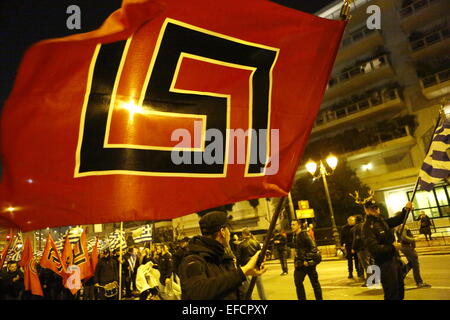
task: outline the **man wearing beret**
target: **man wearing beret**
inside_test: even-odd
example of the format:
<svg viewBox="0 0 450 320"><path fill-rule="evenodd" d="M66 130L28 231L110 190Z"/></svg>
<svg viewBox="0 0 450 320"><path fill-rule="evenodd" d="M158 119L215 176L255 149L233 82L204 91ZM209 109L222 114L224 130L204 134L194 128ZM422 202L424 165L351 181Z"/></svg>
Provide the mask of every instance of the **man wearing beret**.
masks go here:
<svg viewBox="0 0 450 320"><path fill-rule="evenodd" d="M214 211L208 213L199 220L202 236L197 236L192 238L188 246L188 252L181 262L179 269L179 273L181 281L182 297L183 300L238 300L244 298L239 289L248 276L259 276L267 270L263 264L259 270L256 265L259 252L254 255L246 265L240 267L236 265L236 261L229 247L230 233L227 214L224 212Z"/></svg>

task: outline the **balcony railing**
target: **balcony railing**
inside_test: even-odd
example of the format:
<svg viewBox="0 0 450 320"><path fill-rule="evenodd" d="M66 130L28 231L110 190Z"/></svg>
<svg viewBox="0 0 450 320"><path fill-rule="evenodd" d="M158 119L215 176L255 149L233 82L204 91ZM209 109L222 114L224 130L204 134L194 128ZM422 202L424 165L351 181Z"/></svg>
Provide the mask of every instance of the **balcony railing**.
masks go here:
<svg viewBox="0 0 450 320"><path fill-rule="evenodd" d="M421 78L421 82L423 89L425 89L433 86L450 80L450 68L436 73L432 75Z"/></svg>
<svg viewBox="0 0 450 320"><path fill-rule="evenodd" d="M421 38L411 42L411 48L413 52L415 52L425 48L432 45L436 43L444 40L450 37L450 27L446 26L446 27L440 30L427 35Z"/></svg>
<svg viewBox="0 0 450 320"><path fill-rule="evenodd" d="M347 81L361 74L366 74L374 71L378 69L387 64L388 61L386 53L370 61L358 66L354 67L347 71L343 72L336 77L330 79L328 84L329 88L334 86L339 83Z"/></svg>
<svg viewBox="0 0 450 320"><path fill-rule="evenodd" d="M342 47L345 47L360 40L377 31L376 29L369 29L365 26L352 32L342 40Z"/></svg>
<svg viewBox="0 0 450 320"><path fill-rule="evenodd" d="M399 94L398 89L387 89L386 91L382 91L378 92L371 97L364 99L349 105L338 109L333 111L330 110L321 112L316 119L315 126L319 126L324 124L330 122L346 117L350 116L361 111L381 105L389 101L399 98Z"/></svg>
<svg viewBox="0 0 450 320"><path fill-rule="evenodd" d="M430 6L430 4L442 0L416 0L407 6L400 9L400 16L403 18L407 17L414 14L418 11Z"/></svg>

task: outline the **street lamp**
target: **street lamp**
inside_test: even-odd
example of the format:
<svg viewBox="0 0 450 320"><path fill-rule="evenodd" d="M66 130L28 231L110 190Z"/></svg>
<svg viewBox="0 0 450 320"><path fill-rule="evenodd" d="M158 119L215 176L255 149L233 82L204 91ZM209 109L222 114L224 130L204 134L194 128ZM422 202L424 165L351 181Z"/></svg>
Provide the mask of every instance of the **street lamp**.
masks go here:
<svg viewBox="0 0 450 320"><path fill-rule="evenodd" d="M307 171L316 179L322 177L327 200L331 218L332 226L332 231L334 240L336 245L336 250L340 245L340 239L335 222L334 213L329 192L326 176L333 174L336 167L338 163L338 158L331 154L325 160L331 170L332 171L328 172L326 167L320 159L319 166L319 170L317 170L318 166L316 162L309 160L306 166Z"/></svg>

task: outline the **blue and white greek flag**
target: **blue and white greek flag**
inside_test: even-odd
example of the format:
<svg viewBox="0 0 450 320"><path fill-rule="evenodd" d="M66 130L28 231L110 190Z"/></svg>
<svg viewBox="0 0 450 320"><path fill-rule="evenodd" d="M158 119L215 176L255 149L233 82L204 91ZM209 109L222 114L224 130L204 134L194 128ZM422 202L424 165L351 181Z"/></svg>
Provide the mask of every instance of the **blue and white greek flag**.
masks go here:
<svg viewBox="0 0 450 320"><path fill-rule="evenodd" d="M424 161L419 174L419 180L420 190L431 191L435 184L439 183L450 175L450 160L448 152L450 148L450 122L446 118L441 125L439 125L435 132L429 151Z"/></svg>
<svg viewBox="0 0 450 320"><path fill-rule="evenodd" d="M137 243L149 242L152 241L152 228L150 227L151 226L147 224L140 228L139 228L132 233L134 242Z"/></svg>
<svg viewBox="0 0 450 320"><path fill-rule="evenodd" d="M12 261L20 261L21 259L22 254L23 250L23 242L22 233L20 232L19 231L14 240L13 244L8 251L5 261L7 262Z"/></svg>
<svg viewBox="0 0 450 320"><path fill-rule="evenodd" d="M117 230L110 234L108 241L109 239L109 246L110 250L113 250L120 249L120 241L121 243L120 236L120 232L121 231ZM125 232L122 232L121 239L122 237L122 250L126 249L127 247L125 236Z"/></svg>

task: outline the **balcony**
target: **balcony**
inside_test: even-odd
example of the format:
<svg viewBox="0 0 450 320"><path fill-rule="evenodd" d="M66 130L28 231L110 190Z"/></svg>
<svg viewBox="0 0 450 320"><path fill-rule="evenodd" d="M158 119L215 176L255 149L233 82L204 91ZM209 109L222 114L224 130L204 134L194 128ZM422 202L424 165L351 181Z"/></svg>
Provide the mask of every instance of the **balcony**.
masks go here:
<svg viewBox="0 0 450 320"><path fill-rule="evenodd" d="M394 75L393 71L388 61L388 55L384 54L367 62L365 62L357 66L351 68L330 79L328 84L328 88L325 93L324 100L332 99L344 95L350 91L360 88L367 83L374 83L380 80L388 78Z"/></svg>
<svg viewBox="0 0 450 320"><path fill-rule="evenodd" d="M412 56L415 60L419 60L423 59L428 56L435 56L444 53L448 52L450 45L450 26L445 26L441 29L433 32L423 36L420 38L410 42L410 47L412 52Z"/></svg>
<svg viewBox="0 0 450 320"><path fill-rule="evenodd" d="M404 104L400 97L398 89L386 89L376 93L369 97L335 110L334 111L330 110L320 112L315 122L312 134L325 131L329 129L344 123L348 124L360 121L365 118L373 117L380 113L386 113L387 110L396 111L404 107Z"/></svg>
<svg viewBox="0 0 450 320"><path fill-rule="evenodd" d="M423 94L430 100L441 96L450 94L450 68L445 70L444 70L428 76L424 77L420 79Z"/></svg>
<svg viewBox="0 0 450 320"><path fill-rule="evenodd" d="M422 25L427 22L441 18L443 14L450 12L450 2L447 0L415 0L404 6L400 10L401 24L405 31L409 32L417 27Z"/></svg>
<svg viewBox="0 0 450 320"><path fill-rule="evenodd" d="M364 26L350 33L343 38L341 47L338 52L335 63L336 65L340 63L361 55L369 51L375 47L383 45L383 39L380 31L375 29L371 30Z"/></svg>

